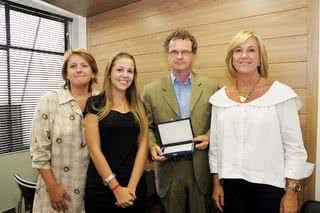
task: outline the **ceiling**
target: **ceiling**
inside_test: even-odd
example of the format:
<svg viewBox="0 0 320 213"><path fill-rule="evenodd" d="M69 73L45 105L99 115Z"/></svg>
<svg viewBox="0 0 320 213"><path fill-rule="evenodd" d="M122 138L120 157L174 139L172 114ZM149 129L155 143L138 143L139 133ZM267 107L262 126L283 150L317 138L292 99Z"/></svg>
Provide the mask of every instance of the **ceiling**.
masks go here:
<svg viewBox="0 0 320 213"><path fill-rule="evenodd" d="M96 15L100 13L101 13L121 7L135 2L140 1L141 0L42 0L58 7L74 13L81 16L88 17Z"/></svg>

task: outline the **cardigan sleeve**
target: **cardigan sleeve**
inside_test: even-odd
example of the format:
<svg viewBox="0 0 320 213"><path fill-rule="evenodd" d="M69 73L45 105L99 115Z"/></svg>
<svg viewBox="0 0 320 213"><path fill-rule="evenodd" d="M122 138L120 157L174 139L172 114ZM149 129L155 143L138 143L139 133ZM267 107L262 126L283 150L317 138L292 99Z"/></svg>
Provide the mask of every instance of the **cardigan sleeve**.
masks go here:
<svg viewBox="0 0 320 213"><path fill-rule="evenodd" d="M310 176L313 170L313 164L306 162L307 158L307 154L304 145L301 130L298 112L300 101L298 97L294 97L276 105L277 109L278 116L280 124L281 137L283 142L285 163L285 177L293 179L302 179Z"/></svg>
<svg viewBox="0 0 320 213"><path fill-rule="evenodd" d="M51 137L52 131L50 123L52 123L52 112L50 109L52 105L51 97L49 94L41 98L36 110L33 118L32 133L32 138L30 151L31 155L32 165L33 168L43 169L47 169L51 168L51 151L52 141Z"/></svg>

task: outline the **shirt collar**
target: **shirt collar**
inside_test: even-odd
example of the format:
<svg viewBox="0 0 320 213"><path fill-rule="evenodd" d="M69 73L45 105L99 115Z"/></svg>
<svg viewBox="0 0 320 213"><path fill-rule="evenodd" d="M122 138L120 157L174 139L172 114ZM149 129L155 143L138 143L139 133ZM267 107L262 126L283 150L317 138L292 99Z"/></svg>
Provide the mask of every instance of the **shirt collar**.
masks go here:
<svg viewBox="0 0 320 213"><path fill-rule="evenodd" d="M64 104L69 102L73 100L75 100L75 99L71 94L70 90L66 88L59 90L59 104ZM90 93L94 96L99 94L100 92L98 90L94 90Z"/></svg>
<svg viewBox="0 0 320 213"><path fill-rule="evenodd" d="M75 100L73 96L71 94L69 90L70 89L61 89L58 96L59 98L59 103L60 105L63 104L67 103L73 100Z"/></svg>
<svg viewBox="0 0 320 213"><path fill-rule="evenodd" d="M171 81L174 86L175 81L176 82L182 82L180 80L176 79L176 77L173 72L172 70L170 73L170 75ZM191 83L192 74L191 71L188 77L188 80L183 84L187 84Z"/></svg>

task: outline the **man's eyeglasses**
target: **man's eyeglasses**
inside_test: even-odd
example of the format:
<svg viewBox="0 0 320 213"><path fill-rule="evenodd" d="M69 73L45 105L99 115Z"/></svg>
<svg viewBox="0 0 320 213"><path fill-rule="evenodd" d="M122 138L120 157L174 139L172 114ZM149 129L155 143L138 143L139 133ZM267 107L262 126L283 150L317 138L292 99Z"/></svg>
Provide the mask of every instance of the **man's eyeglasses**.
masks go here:
<svg viewBox="0 0 320 213"><path fill-rule="evenodd" d="M171 50L173 51L169 51L169 55L175 57L180 56L178 55L182 54L180 55L184 57L185 56L190 56L188 55L192 54L192 51L188 50L176 51L178 50Z"/></svg>

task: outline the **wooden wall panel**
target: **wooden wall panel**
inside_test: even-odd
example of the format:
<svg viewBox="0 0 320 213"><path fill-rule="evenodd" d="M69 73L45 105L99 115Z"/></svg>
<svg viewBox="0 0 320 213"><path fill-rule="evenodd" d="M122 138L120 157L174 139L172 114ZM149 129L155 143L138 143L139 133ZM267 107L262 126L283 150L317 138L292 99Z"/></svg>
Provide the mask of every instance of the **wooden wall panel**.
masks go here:
<svg viewBox="0 0 320 213"><path fill-rule="evenodd" d="M306 6L306 0L290 0L274 1L258 0L253 3L252 0L240 0L242 1L228 0L223 1L219 0L215 1L214 0L205 4L196 4L192 7L184 8L175 11L171 11L142 19L130 20L126 22L122 22L115 26L108 28L108 20L105 21L107 27L96 31L91 35L89 43L92 46L104 43L117 41L148 34L153 34L174 29L178 27L187 27L218 22L261 15L279 11L290 10L298 8L302 8ZM172 1L168 1L169 4Z"/></svg>
<svg viewBox="0 0 320 213"><path fill-rule="evenodd" d="M307 86L307 114L305 127L307 131L306 132L306 147L309 155L308 158L311 162L316 162L316 153L317 131L317 123L318 105L318 101L317 99L318 95L319 55L319 0L308 0L308 17L307 21L308 31L308 39L307 43L308 49L308 63ZM303 191L304 193L304 197L308 197L315 194L315 175L313 174L312 178L307 179L303 182L305 182L305 187ZM317 159L318 164L320 159Z"/></svg>
<svg viewBox="0 0 320 213"><path fill-rule="evenodd" d="M270 68L269 77L270 79L279 81L288 85L295 85L294 89L305 89L307 85L307 66L306 62L295 62L292 63L269 64ZM229 85L233 79L229 76L226 66L221 67L205 68L199 68L195 69L195 71L208 76L208 77L218 79L220 85ZM289 79L288 76L293 76Z"/></svg>
<svg viewBox="0 0 320 213"><path fill-rule="evenodd" d="M275 14L273 13L256 17L252 17L210 24L203 24L198 26L186 28L191 31L197 39L200 47L228 43L237 32L243 29L253 30L259 34L263 38L274 38L295 35L307 35L307 29L305 22L307 13L305 8L299 9L280 12ZM97 59L106 59L111 53L119 51L126 51L136 55L163 51L162 45L165 38L168 34L168 32L163 32L161 33L141 36L119 41L93 46L91 50L93 54L97 55ZM276 22L277 28L274 28ZM272 31L268 30L273 27ZM148 43L148 45L144 44Z"/></svg>
<svg viewBox="0 0 320 213"><path fill-rule="evenodd" d="M289 37L284 37L273 39L266 39L265 42L268 48L269 59L269 63L276 63L295 62L306 61L307 56L306 51L306 36L293 36ZM195 68L208 67L224 66L224 62L225 54L227 50L228 44L221 44L223 45L218 45L202 47L198 49L197 59L194 65ZM157 72L161 71L168 70L167 60L167 56L162 52L158 52L156 53L152 53L137 55L135 57L139 71L140 72Z"/></svg>
<svg viewBox="0 0 320 213"><path fill-rule="evenodd" d="M270 79L282 82L292 87L300 97L304 107L299 112L303 135L310 160L315 163L315 133L311 129L317 127L312 117L316 118L316 111L314 106L317 101L315 90L317 83L314 79L315 73L314 64L318 63L313 57L315 53L308 48L314 44L313 40L319 38L312 34L317 27L310 19L318 14L312 10L318 4L316 0L226 0L160 0L156 1L142 0L136 3L92 17L88 19L88 49L97 59L100 72L99 77L99 88L101 88L104 71L108 57L116 51L127 51L135 56L139 74L138 80L140 87L152 81L168 74L167 57L163 50L162 44L166 36L173 30L177 28L186 28L194 34L199 44L198 54L194 66L194 70L211 78L215 78L219 80L220 85L228 85L232 80L226 70L224 59L228 45L232 37L239 31L243 29L252 30L258 33L264 40L268 51L270 66ZM305 181L305 190L300 197L301 201L314 198L314 176Z"/></svg>
<svg viewBox="0 0 320 213"><path fill-rule="evenodd" d="M125 24L133 20L140 19L156 15L163 13L166 13L170 11L175 11L179 9L185 8L192 7L196 4L199 5L207 2L211 0L177 0L173 1L163 0L158 0L156 1L147 1L139 2L123 7L104 13L98 15L89 19L88 22L92 31L95 31L106 28L106 26L110 27L119 25L120 23Z"/></svg>
<svg viewBox="0 0 320 213"><path fill-rule="evenodd" d="M291 37L284 37L273 39L265 39L265 44L267 48L269 56L269 63L281 63L288 62L305 61L307 57L306 52L307 52L306 43L306 36L295 36ZM225 55L227 51L228 43L223 45L219 45L203 47L199 48L197 56L197 60L194 67L208 67L221 66L225 64L224 61Z"/></svg>

